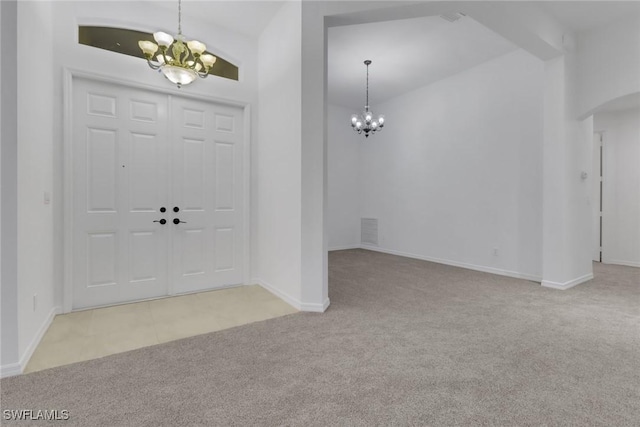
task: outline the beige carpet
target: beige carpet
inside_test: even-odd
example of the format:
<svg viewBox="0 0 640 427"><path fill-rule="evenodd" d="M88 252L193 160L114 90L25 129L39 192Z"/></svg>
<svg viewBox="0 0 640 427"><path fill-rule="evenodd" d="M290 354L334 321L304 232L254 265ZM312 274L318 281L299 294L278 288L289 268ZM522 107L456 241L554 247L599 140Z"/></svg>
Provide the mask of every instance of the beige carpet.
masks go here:
<svg viewBox="0 0 640 427"><path fill-rule="evenodd" d="M596 279L567 291L544 289L538 284L431 263L360 250L330 253L330 308L324 315L301 313L1 381L2 409L67 409L71 420L59 424L79 426L286 425L514 425L640 426L640 269L595 264ZM43 422L16 425L47 425Z"/></svg>

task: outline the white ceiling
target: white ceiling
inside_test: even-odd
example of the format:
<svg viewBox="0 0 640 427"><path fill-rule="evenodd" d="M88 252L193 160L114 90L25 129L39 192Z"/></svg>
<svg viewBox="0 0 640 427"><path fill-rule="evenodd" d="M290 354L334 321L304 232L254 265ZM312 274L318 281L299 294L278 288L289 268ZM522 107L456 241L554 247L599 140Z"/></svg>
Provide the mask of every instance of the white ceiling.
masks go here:
<svg viewBox="0 0 640 427"><path fill-rule="evenodd" d="M329 102L360 110L364 106L366 68L363 64L364 59L371 59L374 63L370 67L370 103L375 109L375 104L465 70L516 49L515 45L468 17L450 23L437 16L415 18L329 28L328 38L328 62ZM253 38L258 37L283 4L284 0L183 0L182 10L184 15L201 19ZM570 30L575 32L584 31L606 25L631 15L640 15L640 1L538 1L533 3ZM146 0L155 5L167 9L177 10L177 0ZM488 7L496 7L493 3L487 2Z"/></svg>
<svg viewBox="0 0 640 427"><path fill-rule="evenodd" d="M620 97L609 102L603 105L597 109L596 113L612 113L630 110L635 109L640 109L640 94L636 93Z"/></svg>
<svg viewBox="0 0 640 427"><path fill-rule="evenodd" d="M285 1L250 0L182 0L182 12L184 16L195 17L238 33L252 37L258 37ZM178 0L162 0L152 2L162 8L175 10L177 19Z"/></svg>
<svg viewBox="0 0 640 427"><path fill-rule="evenodd" d="M328 38L328 102L359 110L365 105L366 68L363 63L365 59L371 59L370 71L370 104L375 112L375 105L401 94L429 84L515 50L516 46L467 16L455 22L449 22L437 16L426 17L329 28Z"/></svg>
<svg viewBox="0 0 640 427"><path fill-rule="evenodd" d="M640 2L635 1L542 1L537 3L544 11L553 17L561 24L567 28L575 32L586 31L609 24L623 18L633 15L640 16Z"/></svg>

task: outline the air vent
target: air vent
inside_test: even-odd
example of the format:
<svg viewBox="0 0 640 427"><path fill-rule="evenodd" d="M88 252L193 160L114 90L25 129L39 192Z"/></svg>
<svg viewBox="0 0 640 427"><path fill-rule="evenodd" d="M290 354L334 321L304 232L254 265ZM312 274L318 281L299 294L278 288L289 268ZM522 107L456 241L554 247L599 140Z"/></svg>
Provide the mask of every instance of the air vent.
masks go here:
<svg viewBox="0 0 640 427"><path fill-rule="evenodd" d="M460 19L465 16L467 16L462 13L458 12L450 12L439 16L442 18L448 21L449 22L454 22Z"/></svg>
<svg viewBox="0 0 640 427"><path fill-rule="evenodd" d="M361 244L371 245L378 246L378 219L372 218L361 218Z"/></svg>

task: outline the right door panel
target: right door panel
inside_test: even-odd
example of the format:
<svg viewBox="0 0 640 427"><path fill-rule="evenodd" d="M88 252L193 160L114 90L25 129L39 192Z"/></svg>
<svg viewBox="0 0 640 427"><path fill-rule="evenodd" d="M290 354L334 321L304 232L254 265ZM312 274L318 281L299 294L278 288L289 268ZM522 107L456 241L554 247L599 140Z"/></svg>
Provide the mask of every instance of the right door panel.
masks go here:
<svg viewBox="0 0 640 427"><path fill-rule="evenodd" d="M243 261L243 145L243 118L241 109L196 101L173 96L171 103L172 107L172 204L170 226L174 228L173 237L173 293L191 292L242 283ZM182 222L174 225L176 218Z"/></svg>

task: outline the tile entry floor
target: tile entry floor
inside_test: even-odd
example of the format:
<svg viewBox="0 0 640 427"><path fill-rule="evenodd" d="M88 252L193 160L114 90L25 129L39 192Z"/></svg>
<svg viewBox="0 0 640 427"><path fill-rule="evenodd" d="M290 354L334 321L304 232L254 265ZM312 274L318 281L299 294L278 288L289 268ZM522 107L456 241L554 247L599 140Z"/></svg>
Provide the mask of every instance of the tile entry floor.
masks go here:
<svg viewBox="0 0 640 427"><path fill-rule="evenodd" d="M295 313L297 310L258 285L251 285L219 290L81 311L56 316L27 365L25 374L54 367L102 357L183 338Z"/></svg>

